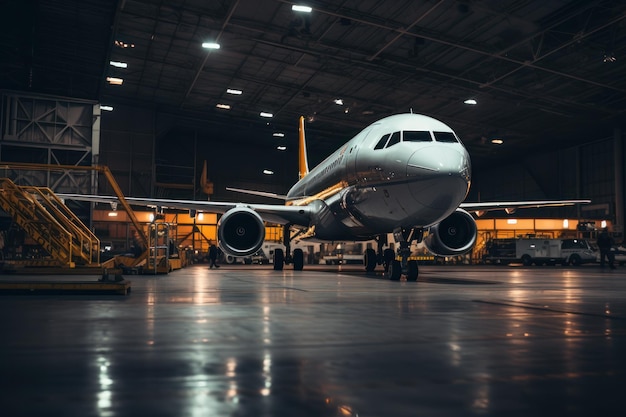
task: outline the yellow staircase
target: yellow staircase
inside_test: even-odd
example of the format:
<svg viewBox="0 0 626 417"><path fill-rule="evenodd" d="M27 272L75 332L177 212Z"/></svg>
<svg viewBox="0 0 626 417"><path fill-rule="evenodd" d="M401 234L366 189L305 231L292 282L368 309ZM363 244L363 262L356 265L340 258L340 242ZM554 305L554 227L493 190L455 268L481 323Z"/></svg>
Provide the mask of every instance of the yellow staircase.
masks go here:
<svg viewBox="0 0 626 417"><path fill-rule="evenodd" d="M13 218L16 223L50 255L51 260L33 260L33 265L51 265L73 268L77 263L82 265L95 266L99 265L100 245L99 239L65 205L50 189L45 187L19 186L13 183L10 179L0 178L0 207Z"/></svg>

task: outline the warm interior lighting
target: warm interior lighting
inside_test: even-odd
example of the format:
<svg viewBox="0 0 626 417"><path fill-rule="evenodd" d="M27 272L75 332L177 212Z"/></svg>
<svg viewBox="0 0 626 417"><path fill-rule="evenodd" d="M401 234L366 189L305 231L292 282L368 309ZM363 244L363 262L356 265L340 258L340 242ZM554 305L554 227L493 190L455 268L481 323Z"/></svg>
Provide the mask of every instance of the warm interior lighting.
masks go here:
<svg viewBox="0 0 626 417"><path fill-rule="evenodd" d="M260 116L263 117L268 118L272 118L273 116L273 114L268 112L260 112Z"/></svg>
<svg viewBox="0 0 626 417"><path fill-rule="evenodd" d="M512 225L517 224L518 220L517 222L517 219L507 219L507 224L511 224Z"/></svg>
<svg viewBox="0 0 626 417"><path fill-rule="evenodd" d="M216 106L217 108L221 109L230 110L231 108L231 106L230 105L218 103Z"/></svg>
<svg viewBox="0 0 626 417"><path fill-rule="evenodd" d="M213 42L204 42L203 44L202 42L202 47L208 49L220 49L220 44Z"/></svg>
<svg viewBox="0 0 626 417"><path fill-rule="evenodd" d="M109 84L114 85L121 85L123 84L123 80L122 78L112 77L107 77L106 80Z"/></svg>
<svg viewBox="0 0 626 417"><path fill-rule="evenodd" d="M201 212L199 212L197 217L199 221L202 221L204 218L204 214Z"/></svg>
<svg viewBox="0 0 626 417"><path fill-rule="evenodd" d="M301 12L310 13L312 12L312 8L308 6L300 5L292 5L292 10L294 11Z"/></svg>
<svg viewBox="0 0 626 417"><path fill-rule="evenodd" d="M230 89L230 88L225 91L229 94L237 95L241 95L243 93L242 90L232 89Z"/></svg>
<svg viewBox="0 0 626 417"><path fill-rule="evenodd" d="M115 46L126 49L127 48L134 48L135 46L135 45L131 43L127 43L120 40L115 40L114 42Z"/></svg>
<svg viewBox="0 0 626 417"><path fill-rule="evenodd" d="M127 68L128 64L124 62L114 61L110 61L110 65L119 68Z"/></svg>
<svg viewBox="0 0 626 417"><path fill-rule="evenodd" d="M116 211L110 211L109 213L108 211L108 216L111 217L116 217L118 216L118 212Z"/></svg>
<svg viewBox="0 0 626 417"><path fill-rule="evenodd" d="M468 99L464 101L464 104L471 105L476 105L477 103L478 102L474 99Z"/></svg>
<svg viewBox="0 0 626 417"><path fill-rule="evenodd" d="M564 219L563 222L563 228L565 229L569 228L569 223L568 219Z"/></svg>

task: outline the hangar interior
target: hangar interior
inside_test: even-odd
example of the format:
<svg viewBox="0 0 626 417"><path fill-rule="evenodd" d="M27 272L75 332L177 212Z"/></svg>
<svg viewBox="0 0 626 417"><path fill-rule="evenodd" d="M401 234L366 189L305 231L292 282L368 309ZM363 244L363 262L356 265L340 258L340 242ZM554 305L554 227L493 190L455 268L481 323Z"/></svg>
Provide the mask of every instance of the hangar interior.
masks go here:
<svg viewBox="0 0 626 417"><path fill-rule="evenodd" d="M481 235L505 239L522 234L593 238L605 220L620 240L624 226L626 71L626 2L619 0L310 0L307 11L294 10L295 0L0 0L0 213L2 257L35 243L57 256L54 271L45 256L30 259L32 267L22 275L0 272L0 386L2 415L107 417L168 416L298 417L419 416L587 416L623 414L626 379L626 286L623 267L495 265L432 265L420 258L420 278L393 281L387 272L365 272L362 265L309 265L303 270L222 264L220 270L200 263L166 274L189 258L169 259L171 238L190 240L193 249L216 237L218 216L213 213L157 212L119 205L66 202L54 196L69 193L266 203L262 196L243 196L226 190L226 186L283 193L298 179L298 117L305 116L310 164L315 165L366 126L389 115L413 111L442 121L459 135L472 160L472 182L467 201L590 199L591 204L482 214L476 221ZM102 248L119 245L125 253L142 244L147 247L109 268ZM359 259L337 244L326 258L329 263ZM269 240L279 240L284 229L266 225ZM155 275L138 276L140 259ZM70 264L94 264L94 274Z"/></svg>
<svg viewBox="0 0 626 417"><path fill-rule="evenodd" d="M592 200L591 206L533 210L515 213L521 217L608 221L621 239L624 221L624 113L626 109L624 67L626 5L612 1L492 1L310 2L311 12L294 11L290 1L170 1L157 3L139 0L36 1L4 2L1 73L2 107L0 151L4 175L21 185L46 186L57 192L112 194L111 183L98 172L66 169L59 171L14 170L11 164L22 163L109 167L124 196L207 199L201 185L202 167L206 161L212 200L266 202L262 197L240 195L226 190L226 186L283 193L297 180L297 118L305 115L310 165L315 165L365 126L385 116L409 111L430 115L453 127L472 157L473 179L467 201L520 200L585 198ZM73 208L93 228L94 216L89 205L78 205ZM128 227L116 235L132 239Z"/></svg>

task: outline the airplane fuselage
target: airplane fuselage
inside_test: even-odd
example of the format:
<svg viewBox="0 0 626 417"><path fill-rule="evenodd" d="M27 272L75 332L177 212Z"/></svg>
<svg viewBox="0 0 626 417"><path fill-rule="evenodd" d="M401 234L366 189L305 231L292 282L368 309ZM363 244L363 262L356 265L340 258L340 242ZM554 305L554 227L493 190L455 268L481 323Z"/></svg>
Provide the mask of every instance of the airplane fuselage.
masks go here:
<svg viewBox="0 0 626 417"><path fill-rule="evenodd" d="M368 239L399 227L410 226L428 226L439 222L457 209L468 193L471 172L469 155L450 127L439 121L426 116L413 114L402 114L384 118L367 127L321 163L291 188L287 196L287 205L315 205L317 215L313 221L315 237L326 240L343 240Z"/></svg>

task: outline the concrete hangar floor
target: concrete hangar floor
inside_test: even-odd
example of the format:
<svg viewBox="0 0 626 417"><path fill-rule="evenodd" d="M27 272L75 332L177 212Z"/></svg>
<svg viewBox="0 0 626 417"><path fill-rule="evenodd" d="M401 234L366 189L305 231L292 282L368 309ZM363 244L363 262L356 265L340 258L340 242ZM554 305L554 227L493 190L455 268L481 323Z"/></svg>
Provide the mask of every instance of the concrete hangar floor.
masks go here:
<svg viewBox="0 0 626 417"><path fill-rule="evenodd" d="M602 270L598 265L576 267L421 266L418 283L394 282L360 272L363 266L275 271L269 266L235 266L209 270L205 263L158 276L129 276L133 290L127 295L0 295L0 387L3 416L450 416L589 416L609 412L622 413L626 379L626 279L623 268Z"/></svg>

